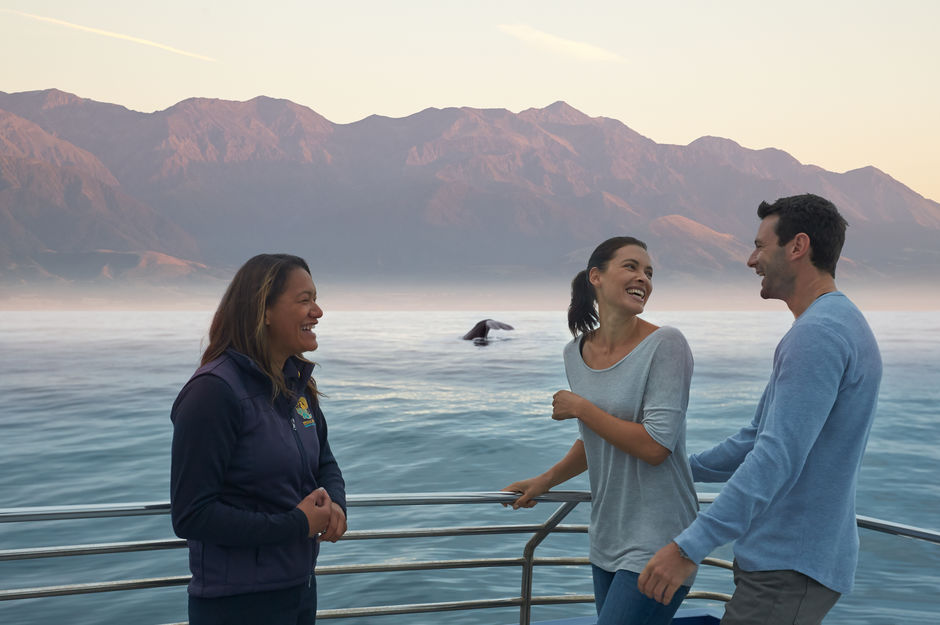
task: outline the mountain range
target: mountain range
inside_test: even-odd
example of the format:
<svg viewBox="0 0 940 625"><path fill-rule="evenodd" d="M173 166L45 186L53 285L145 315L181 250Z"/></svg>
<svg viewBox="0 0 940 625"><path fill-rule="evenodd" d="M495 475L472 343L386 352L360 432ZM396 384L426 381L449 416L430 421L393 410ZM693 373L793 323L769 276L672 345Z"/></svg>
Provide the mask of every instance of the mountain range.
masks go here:
<svg viewBox="0 0 940 625"><path fill-rule="evenodd" d="M310 109L289 101L260 96L244 103L194 97L155 113L143 113L54 90L0 94L0 286L108 284L166 285L225 280L247 257L262 251L286 251L304 256L317 273L338 280L440 284L566 280L582 267L595 244L612 235L631 234L649 243L658 277L677 283L735 283L753 276L744 264L757 226L756 207L761 201L811 191L833 200L850 224L839 279L875 284L922 281L940 271L940 206L871 166L839 174L801 163L780 149L749 150L729 139L705 136L685 146L658 144L614 119L587 116L563 102L515 113L502 109L430 108L401 119L374 115L351 124L335 124Z"/></svg>

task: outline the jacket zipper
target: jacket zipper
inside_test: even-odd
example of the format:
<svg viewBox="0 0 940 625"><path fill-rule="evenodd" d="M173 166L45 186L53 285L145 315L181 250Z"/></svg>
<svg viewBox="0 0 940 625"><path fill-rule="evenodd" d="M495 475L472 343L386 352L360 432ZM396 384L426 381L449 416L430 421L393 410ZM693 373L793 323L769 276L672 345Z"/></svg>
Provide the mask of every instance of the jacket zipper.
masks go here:
<svg viewBox="0 0 940 625"><path fill-rule="evenodd" d="M317 488L319 485L315 475L309 465L309 458L307 454L301 438L297 429L294 416L292 414L290 421L295 441L297 445L302 463L301 474L301 480L303 481L304 477L310 475L313 479L314 488Z"/></svg>
<svg viewBox="0 0 940 625"><path fill-rule="evenodd" d="M299 433L296 427L295 420L294 416L290 416L290 423L293 431L293 435L299 451L303 466L306 467L307 465L307 459L304 447L300 438Z"/></svg>
<svg viewBox="0 0 940 625"><path fill-rule="evenodd" d="M301 476L301 485L303 482L304 474L306 474L309 467L309 463L306 452L298 432L293 414L290 417L290 422L292 429L294 438L298 448L302 463ZM308 589L311 585L313 576L312 574L308 576L307 585ZM314 489L319 486L316 479L314 477Z"/></svg>

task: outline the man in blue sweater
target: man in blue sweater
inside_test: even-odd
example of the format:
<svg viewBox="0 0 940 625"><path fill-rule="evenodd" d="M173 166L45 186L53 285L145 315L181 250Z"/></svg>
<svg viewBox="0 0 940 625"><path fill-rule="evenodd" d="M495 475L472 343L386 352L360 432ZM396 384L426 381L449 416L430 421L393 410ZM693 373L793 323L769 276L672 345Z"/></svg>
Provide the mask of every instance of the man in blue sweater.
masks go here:
<svg viewBox="0 0 940 625"><path fill-rule="evenodd" d="M844 240L846 223L832 203L816 195L801 195L761 204L757 211L761 221L748 264L762 277L761 298L784 300L796 319L775 350L772 375L750 424L714 448L691 456L692 473L697 482L726 482L717 499L684 531L649 560L638 581L641 592L667 604L677 587L715 547L734 541L734 596L726 607L722 625L819 623L840 597L852 589L858 552L855 500L857 478L876 407L882 364L876 340L860 311L835 287L835 268Z"/></svg>

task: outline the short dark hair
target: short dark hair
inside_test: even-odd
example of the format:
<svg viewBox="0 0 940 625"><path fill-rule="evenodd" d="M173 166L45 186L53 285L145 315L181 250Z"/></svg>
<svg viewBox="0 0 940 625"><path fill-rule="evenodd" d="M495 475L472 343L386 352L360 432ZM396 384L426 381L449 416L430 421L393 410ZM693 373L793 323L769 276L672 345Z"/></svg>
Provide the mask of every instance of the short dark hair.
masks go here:
<svg viewBox="0 0 940 625"><path fill-rule="evenodd" d="M757 211L758 217L762 219L772 215L777 215L779 219L774 230L780 245L788 243L799 233L805 233L810 239L811 251L810 260L815 267L835 277L835 270L845 239L845 230L848 225L833 203L822 197L812 194L804 194L777 199L774 203L761 202Z"/></svg>

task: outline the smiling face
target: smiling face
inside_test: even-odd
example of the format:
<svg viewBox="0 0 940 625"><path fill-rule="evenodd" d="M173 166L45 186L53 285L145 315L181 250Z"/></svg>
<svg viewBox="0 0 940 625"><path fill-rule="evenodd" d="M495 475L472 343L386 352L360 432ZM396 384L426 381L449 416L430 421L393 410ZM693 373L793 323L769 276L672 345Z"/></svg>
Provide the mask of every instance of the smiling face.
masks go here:
<svg viewBox="0 0 940 625"><path fill-rule="evenodd" d="M316 350L318 346L316 335L312 330L324 313L316 302L316 288L309 273L300 267L294 267L286 280L284 290L265 311L265 324L268 335L268 346L273 362L282 364L290 356Z"/></svg>
<svg viewBox="0 0 940 625"><path fill-rule="evenodd" d="M622 308L633 314L642 313L652 291L652 280L653 270L648 252L638 245L626 245L617 250L603 271L596 267L591 268L589 279L594 287L599 306Z"/></svg>
<svg viewBox="0 0 940 625"><path fill-rule="evenodd" d="M794 274L786 258L786 245L780 247L778 237L776 233L776 224L779 219L778 215L770 215L762 220L755 238L755 248L748 260L747 265L755 270L758 275L762 277L760 296L764 299L777 299L786 300L793 293L795 278Z"/></svg>

